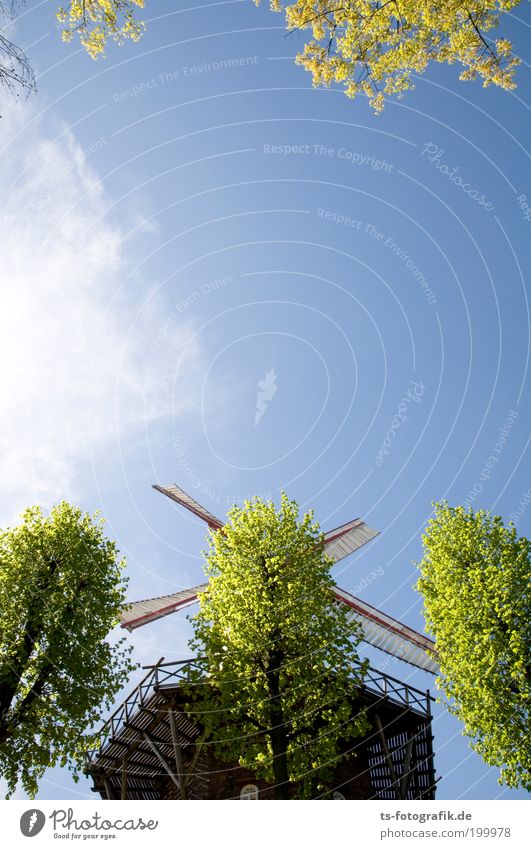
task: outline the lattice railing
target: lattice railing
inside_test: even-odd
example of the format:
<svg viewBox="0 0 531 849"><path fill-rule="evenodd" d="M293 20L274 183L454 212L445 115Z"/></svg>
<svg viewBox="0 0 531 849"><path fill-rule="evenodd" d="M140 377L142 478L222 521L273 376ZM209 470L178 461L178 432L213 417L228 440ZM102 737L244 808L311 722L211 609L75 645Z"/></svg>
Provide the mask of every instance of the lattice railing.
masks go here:
<svg viewBox="0 0 531 849"><path fill-rule="evenodd" d="M89 753L89 762L93 762L109 740L115 738L123 728L129 724L136 711L144 706L152 692L168 687L177 686L180 682L189 680L191 668L198 665L196 659L164 662L162 657L156 664L144 668L149 670L146 675L118 708L113 713L100 730L100 746ZM366 690L420 713L426 717L430 717L430 704L433 700L428 691L424 692L378 670L368 667L362 684Z"/></svg>

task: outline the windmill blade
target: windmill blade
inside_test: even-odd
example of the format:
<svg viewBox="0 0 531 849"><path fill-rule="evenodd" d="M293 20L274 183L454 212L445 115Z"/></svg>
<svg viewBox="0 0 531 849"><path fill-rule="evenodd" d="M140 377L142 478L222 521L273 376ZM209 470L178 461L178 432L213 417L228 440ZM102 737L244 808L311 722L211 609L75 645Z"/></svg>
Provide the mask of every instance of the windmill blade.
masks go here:
<svg viewBox="0 0 531 849"><path fill-rule="evenodd" d="M391 655L433 674L440 674L439 664L436 659L435 645L432 640L356 597L345 591L336 587L334 593L337 602L347 608L347 615L349 620L359 623L362 627L364 641Z"/></svg>
<svg viewBox="0 0 531 849"><path fill-rule="evenodd" d="M361 519L357 518L337 528L325 533L324 544L324 549L327 555L335 562L337 562L360 548L379 534L379 531L372 529Z"/></svg>
<svg viewBox="0 0 531 849"><path fill-rule="evenodd" d="M370 528L361 518L357 518L324 534L324 549L334 562L337 562L355 551L377 536L380 532ZM220 529L225 524L205 508L183 490L175 484L165 486L153 485L154 489L162 493L190 511L195 515L202 519L213 529Z"/></svg>
<svg viewBox="0 0 531 849"><path fill-rule="evenodd" d="M434 674L440 673L438 663L432 655L435 651L435 646L432 640L349 593L336 587L334 593L336 601L347 609L348 619L362 626L364 641L412 665ZM187 607L196 602L198 593L205 591L208 585L206 583L192 588L156 598L133 602L123 610L120 618L121 626L131 632L137 628Z"/></svg>
<svg viewBox="0 0 531 849"><path fill-rule="evenodd" d="M172 594L150 599L133 602L122 612L120 619L122 627L132 631L136 628L170 614L191 604L197 599L197 593L205 589L207 584ZM333 561L337 562L373 539L379 532L368 527L362 519L356 519L324 534L324 550ZM176 485L166 486L155 485L152 487L188 509L208 523L211 528L222 528L222 523Z"/></svg>
<svg viewBox="0 0 531 849"><path fill-rule="evenodd" d="M145 600L141 600L130 603L122 610L120 617L121 627L125 628L131 632L137 628L187 607L197 601L197 594L207 589L207 583L171 594Z"/></svg>
<svg viewBox="0 0 531 849"><path fill-rule="evenodd" d="M153 485L154 489L162 493L190 511L197 516L202 519L213 529L218 529L222 528L224 523L216 517L178 486L172 484L167 486Z"/></svg>

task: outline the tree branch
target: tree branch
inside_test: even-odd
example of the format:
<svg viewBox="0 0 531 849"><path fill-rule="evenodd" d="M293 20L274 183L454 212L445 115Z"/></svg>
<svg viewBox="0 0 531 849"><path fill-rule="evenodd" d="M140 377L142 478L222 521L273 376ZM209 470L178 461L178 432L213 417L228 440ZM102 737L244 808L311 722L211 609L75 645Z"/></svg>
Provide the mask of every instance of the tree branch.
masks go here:
<svg viewBox="0 0 531 849"><path fill-rule="evenodd" d="M34 72L25 52L2 34L0 34L0 83L12 91L19 89L26 89L28 93L36 91L36 84ZM9 20L14 19L18 3L14 0L8 5L0 2L0 14Z"/></svg>
<svg viewBox="0 0 531 849"><path fill-rule="evenodd" d="M498 59L496 52L492 48L486 40L477 25L473 18L471 13L467 10L468 18L478 36L482 42L485 46L486 50L490 53L492 57L496 60Z"/></svg>

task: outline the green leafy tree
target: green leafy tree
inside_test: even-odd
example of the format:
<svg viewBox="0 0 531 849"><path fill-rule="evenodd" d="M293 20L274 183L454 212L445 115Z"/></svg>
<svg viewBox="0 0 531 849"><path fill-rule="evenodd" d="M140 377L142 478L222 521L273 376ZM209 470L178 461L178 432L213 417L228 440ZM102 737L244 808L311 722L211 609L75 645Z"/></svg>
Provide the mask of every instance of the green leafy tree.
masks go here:
<svg viewBox="0 0 531 849"><path fill-rule="evenodd" d="M473 512L462 507L453 508L443 502L435 505L435 515L429 522L423 537L424 551L418 588L423 595L428 630L434 635L442 673L440 684L450 703L448 709L464 723L464 733L471 738L471 745L483 758L487 764L501 768L500 781L514 787L521 785L531 791L531 576L530 541L518 536L514 526L505 527L501 518L484 511Z"/></svg>
<svg viewBox="0 0 531 849"><path fill-rule="evenodd" d="M287 798L294 792L303 798L327 792L327 779L340 754L340 742L362 734L367 727L364 713L353 713L353 698L365 672L355 649L361 637L347 623L343 611L333 604L329 561L323 551L318 525L313 523L311 511L299 522L297 504L283 495L280 509L257 498L229 511L229 520L222 530L211 533L205 569L210 579L207 590L199 595L200 609L193 621L195 636L192 646L199 655L194 691L196 698L193 708L199 715L220 759L238 761L264 780L274 782L276 798Z"/></svg>
<svg viewBox="0 0 531 849"><path fill-rule="evenodd" d="M459 79L470 80L479 77L485 86L492 84L508 89L515 88L514 72L519 60L513 55L511 42L503 38L492 40L489 34L498 26L500 15L519 5L519 0L356 0L345 3L330 0L297 0L291 3L269 0L273 11L285 13L289 31L310 30L311 36L295 61L311 72L314 85L337 83L343 84L347 95L366 94L377 111L382 110L386 95L400 95L414 87L413 76L424 72L430 62L459 63L463 69Z"/></svg>
<svg viewBox="0 0 531 849"><path fill-rule="evenodd" d="M84 732L101 717L133 668L122 639L112 647L106 638L125 601L124 561L118 562L115 543L104 538L101 521L64 502L44 517L39 507L32 507L23 512L23 524L0 532L0 776L7 781L10 795L19 781L32 797L38 790L37 782L46 768L58 764L72 767L75 779L84 754L94 738Z"/></svg>

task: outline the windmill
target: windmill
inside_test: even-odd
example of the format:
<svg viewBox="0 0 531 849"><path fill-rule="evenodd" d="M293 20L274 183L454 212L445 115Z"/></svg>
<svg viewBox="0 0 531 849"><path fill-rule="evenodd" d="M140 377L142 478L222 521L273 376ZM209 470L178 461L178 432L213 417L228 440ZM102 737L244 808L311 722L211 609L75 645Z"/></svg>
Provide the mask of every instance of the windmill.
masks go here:
<svg viewBox="0 0 531 849"><path fill-rule="evenodd" d="M201 722L201 713L191 714L187 706L187 690L183 685L195 663L195 659L165 662L163 658L147 668L147 674L107 720L101 730L99 748L89 754L86 771L94 780L93 790L106 799L272 799L273 787L237 761L226 763L218 760ZM370 729L355 745L357 758L339 759L332 778L334 799L434 799L436 784L431 725L431 695L369 666L352 709L367 711ZM333 590L335 604L343 606L353 627L360 625L366 642L414 666L434 674L438 672L434 643L428 638L337 586ZM194 604L207 583L185 590L128 604L121 613L121 626L131 631ZM323 539L323 549L333 562L338 562L363 546L379 533L357 518L325 533ZM162 486L153 487L202 520L213 530L222 529L224 523L176 485Z"/></svg>
<svg viewBox="0 0 531 849"><path fill-rule="evenodd" d="M387 614L336 586L334 590L335 603L344 607L350 622L361 626L364 641L377 648L410 664L436 675L439 670L433 641ZM194 587L154 598L132 602L121 613L121 626L131 632L142 626L183 609L196 602L199 594L207 588L206 583ZM359 517L324 534L323 549L335 564L360 548L380 533L371 528ZM154 485L154 488L201 519L213 530L221 529L224 523L176 485L165 486Z"/></svg>

